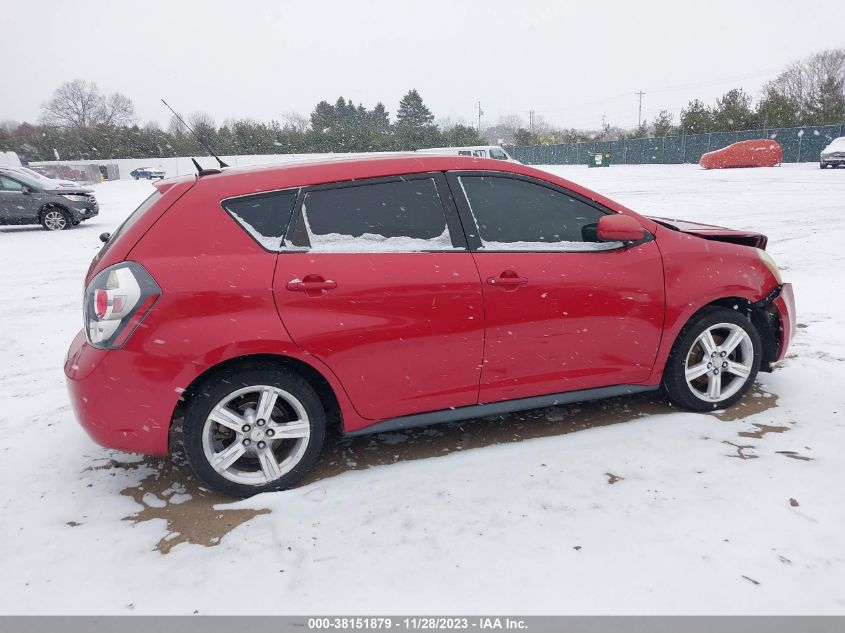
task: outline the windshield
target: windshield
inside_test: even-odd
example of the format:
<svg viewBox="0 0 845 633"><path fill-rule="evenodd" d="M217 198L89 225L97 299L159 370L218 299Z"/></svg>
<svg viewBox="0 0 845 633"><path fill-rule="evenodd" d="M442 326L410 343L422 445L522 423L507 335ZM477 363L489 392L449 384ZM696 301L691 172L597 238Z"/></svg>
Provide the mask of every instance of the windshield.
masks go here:
<svg viewBox="0 0 845 633"><path fill-rule="evenodd" d="M494 159L503 160L507 160L508 158L507 154L503 150L499 148L491 148L490 151L490 157Z"/></svg>

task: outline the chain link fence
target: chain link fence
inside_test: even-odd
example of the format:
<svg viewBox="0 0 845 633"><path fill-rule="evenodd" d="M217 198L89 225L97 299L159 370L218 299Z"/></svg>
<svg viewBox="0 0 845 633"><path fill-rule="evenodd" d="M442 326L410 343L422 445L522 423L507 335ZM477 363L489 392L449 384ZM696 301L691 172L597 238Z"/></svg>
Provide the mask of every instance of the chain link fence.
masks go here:
<svg viewBox="0 0 845 633"><path fill-rule="evenodd" d="M836 125L775 128L730 132L721 132L611 141L592 141L551 145L517 146L512 149L512 156L524 164L559 164L563 165L586 164L589 154L597 152L610 153L612 164L668 164L697 163L704 153L723 148L739 141L759 139L775 139L783 148L783 162L805 162L818 161L821 150L835 138L845 135L845 124Z"/></svg>

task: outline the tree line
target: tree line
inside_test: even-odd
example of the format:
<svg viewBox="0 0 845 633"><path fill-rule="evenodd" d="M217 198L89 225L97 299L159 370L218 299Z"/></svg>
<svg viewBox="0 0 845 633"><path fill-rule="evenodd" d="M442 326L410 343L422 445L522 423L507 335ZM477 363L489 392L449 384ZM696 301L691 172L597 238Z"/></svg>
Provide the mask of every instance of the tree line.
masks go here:
<svg viewBox="0 0 845 633"><path fill-rule="evenodd" d="M772 80L764 85L756 104L751 96L741 88L731 89L709 106L699 99L693 99L681 110L677 125L671 110L663 110L650 121L644 120L637 128L626 130L608 125L597 132L553 129L541 120L539 126L535 117L535 131L530 132L523 127L517 130L514 144L525 145L600 140L613 140L771 128L828 125L845 123L845 48L822 51L791 64Z"/></svg>
<svg viewBox="0 0 845 633"><path fill-rule="evenodd" d="M228 119L218 126L209 114L197 111L185 117L192 132L176 116L172 117L166 131L154 122L140 126L135 123L134 106L129 98L121 94L103 95L96 84L79 79L60 86L43 106L40 123L7 124L0 126L0 148L16 152L31 161L87 159L145 158L206 155L204 144L220 155L279 154L327 152L402 151L428 147L485 144L475 128L460 123L435 125L434 117L417 90L411 90L402 98L394 122L381 101L370 109L341 97L332 104L325 100L318 103L308 119L291 112L280 121L263 122L252 119Z"/></svg>

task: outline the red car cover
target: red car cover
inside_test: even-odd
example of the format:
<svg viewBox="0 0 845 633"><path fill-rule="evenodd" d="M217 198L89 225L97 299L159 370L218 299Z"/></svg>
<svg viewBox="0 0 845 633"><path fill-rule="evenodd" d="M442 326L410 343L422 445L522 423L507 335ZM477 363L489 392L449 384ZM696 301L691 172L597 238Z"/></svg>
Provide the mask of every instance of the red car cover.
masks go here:
<svg viewBox="0 0 845 633"><path fill-rule="evenodd" d="M776 141L768 139L761 140L749 140L735 143L722 149L706 153L700 158L699 165L706 169L746 167L774 166L782 162L782 148Z"/></svg>

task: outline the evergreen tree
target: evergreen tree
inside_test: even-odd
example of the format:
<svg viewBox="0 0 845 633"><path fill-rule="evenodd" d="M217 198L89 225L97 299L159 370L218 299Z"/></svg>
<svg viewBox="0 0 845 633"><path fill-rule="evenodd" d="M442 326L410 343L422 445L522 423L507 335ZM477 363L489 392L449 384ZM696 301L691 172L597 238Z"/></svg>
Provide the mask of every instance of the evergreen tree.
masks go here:
<svg viewBox="0 0 845 633"><path fill-rule="evenodd" d="M718 99L716 107L713 112L713 124L716 131L731 131L752 129L756 122L754 113L751 107L752 99L744 90L738 88L731 90L724 94L722 98Z"/></svg>
<svg viewBox="0 0 845 633"><path fill-rule="evenodd" d="M434 116L426 106L417 90L412 89L402 98L397 115L397 125L404 128L419 129L433 124Z"/></svg>
<svg viewBox="0 0 845 633"><path fill-rule="evenodd" d="M673 116L671 112L667 110L662 110L653 121L653 133L655 137L661 137L666 136L673 132Z"/></svg>
<svg viewBox="0 0 845 633"><path fill-rule="evenodd" d="M706 107L702 101L695 99L690 101L687 107L681 111L680 121L682 133L687 134L697 134L711 132L713 129L713 115L710 109Z"/></svg>
<svg viewBox="0 0 845 633"><path fill-rule="evenodd" d="M789 127L799 125L802 117L800 101L769 87L757 106L756 117L759 125L765 128L778 127Z"/></svg>

